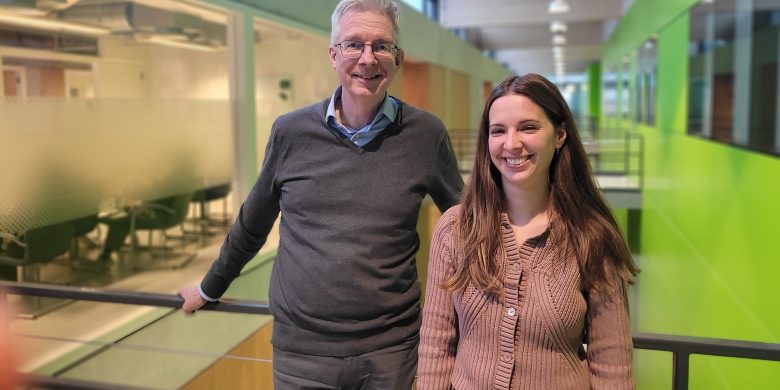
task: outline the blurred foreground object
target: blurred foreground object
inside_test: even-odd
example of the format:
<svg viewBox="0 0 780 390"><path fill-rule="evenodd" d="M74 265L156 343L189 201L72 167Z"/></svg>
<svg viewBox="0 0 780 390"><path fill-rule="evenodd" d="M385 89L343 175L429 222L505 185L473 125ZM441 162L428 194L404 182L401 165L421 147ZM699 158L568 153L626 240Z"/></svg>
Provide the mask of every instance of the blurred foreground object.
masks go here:
<svg viewBox="0 0 780 390"><path fill-rule="evenodd" d="M7 301L5 293L0 290L0 390L9 390L14 389L19 385L17 375L15 369L15 343L11 336L10 327L10 322L13 317L11 308Z"/></svg>

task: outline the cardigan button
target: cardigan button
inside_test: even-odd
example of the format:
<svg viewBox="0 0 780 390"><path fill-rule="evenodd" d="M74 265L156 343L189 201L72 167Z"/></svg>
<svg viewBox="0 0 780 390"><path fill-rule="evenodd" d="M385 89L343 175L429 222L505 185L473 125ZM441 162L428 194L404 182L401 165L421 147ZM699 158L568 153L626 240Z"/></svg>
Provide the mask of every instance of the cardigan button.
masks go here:
<svg viewBox="0 0 780 390"><path fill-rule="evenodd" d="M511 317L514 317L516 314L516 309L512 307L511 307L507 309L507 315Z"/></svg>
<svg viewBox="0 0 780 390"><path fill-rule="evenodd" d="M512 357L513 356L509 353L502 353L501 355L501 359L503 362L507 362L511 361Z"/></svg>
<svg viewBox="0 0 780 390"><path fill-rule="evenodd" d="M517 272L520 271L520 264L518 263L514 263L512 266L513 271Z"/></svg>

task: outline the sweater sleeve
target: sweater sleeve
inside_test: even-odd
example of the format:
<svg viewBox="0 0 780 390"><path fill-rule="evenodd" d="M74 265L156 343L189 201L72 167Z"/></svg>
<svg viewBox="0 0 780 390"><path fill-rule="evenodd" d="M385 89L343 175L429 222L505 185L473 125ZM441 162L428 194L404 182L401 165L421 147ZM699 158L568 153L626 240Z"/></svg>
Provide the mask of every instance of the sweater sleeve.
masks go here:
<svg viewBox="0 0 780 390"><path fill-rule="evenodd" d="M632 342L630 330L626 289L622 281L601 289L591 290L588 296L588 344L587 353L592 389L631 389L635 387L632 369Z"/></svg>
<svg viewBox="0 0 780 390"><path fill-rule="evenodd" d="M239 214L226 237L221 248L219 256L208 271L201 283L201 291L209 297L214 298L221 297L235 278L239 276L242 269L257 253L265 243L268 235L280 211L279 200L280 193L276 179L280 164L281 146L278 140L278 120L272 128L271 135L267 144L262 169L251 191L239 210Z"/></svg>
<svg viewBox="0 0 780 390"><path fill-rule="evenodd" d="M441 218L435 229L431 244L429 263L419 350L417 390L451 389L451 376L454 364L458 341L457 318L452 298L452 292L441 287L449 273L452 259L452 230L455 224L452 216L455 209L450 209Z"/></svg>
<svg viewBox="0 0 780 390"><path fill-rule="evenodd" d="M457 160L448 134L442 124L442 137L440 141L438 149L436 170L433 177L433 182L431 186L430 194L438 208L442 213L454 205L458 203L459 197L464 185L462 177L459 171Z"/></svg>

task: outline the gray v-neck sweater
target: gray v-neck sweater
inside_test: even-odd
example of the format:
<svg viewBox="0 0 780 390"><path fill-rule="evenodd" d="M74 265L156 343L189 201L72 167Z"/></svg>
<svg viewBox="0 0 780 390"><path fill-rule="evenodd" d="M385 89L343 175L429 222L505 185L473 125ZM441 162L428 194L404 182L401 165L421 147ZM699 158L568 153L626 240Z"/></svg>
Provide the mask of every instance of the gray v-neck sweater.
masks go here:
<svg viewBox="0 0 780 390"><path fill-rule="evenodd" d="M443 212L456 203L463 184L448 135L440 120L420 109L401 103L396 121L362 149L325 124L325 114L330 99L279 117L273 126L261 172L223 244L220 254L201 283L204 294L213 297L221 296L249 259L253 257L264 243L277 215L281 211L280 241L272 272L269 295L271 309L275 319L272 342L276 348L299 353L330 356L356 355L398 344L416 335L420 325L419 311L420 288L414 261L420 243L416 228L421 203L428 194Z"/></svg>

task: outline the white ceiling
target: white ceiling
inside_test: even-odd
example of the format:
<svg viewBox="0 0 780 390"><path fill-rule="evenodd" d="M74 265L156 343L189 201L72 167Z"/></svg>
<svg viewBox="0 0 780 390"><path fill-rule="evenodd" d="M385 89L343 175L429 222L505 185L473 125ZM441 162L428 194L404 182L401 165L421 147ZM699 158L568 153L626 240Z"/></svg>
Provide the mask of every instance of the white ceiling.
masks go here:
<svg viewBox="0 0 780 390"><path fill-rule="evenodd" d="M563 61L566 74L585 72L589 64L600 60L603 44L608 38L620 18L634 0L565 0L571 8L568 13L552 15L547 12L550 0L439 0L439 22L446 28L465 29L465 38L481 49L493 51L497 60L505 64L516 73L521 74L532 72L550 75L555 73L550 22L557 20L565 22L568 31L563 34L568 42L563 46Z"/></svg>

